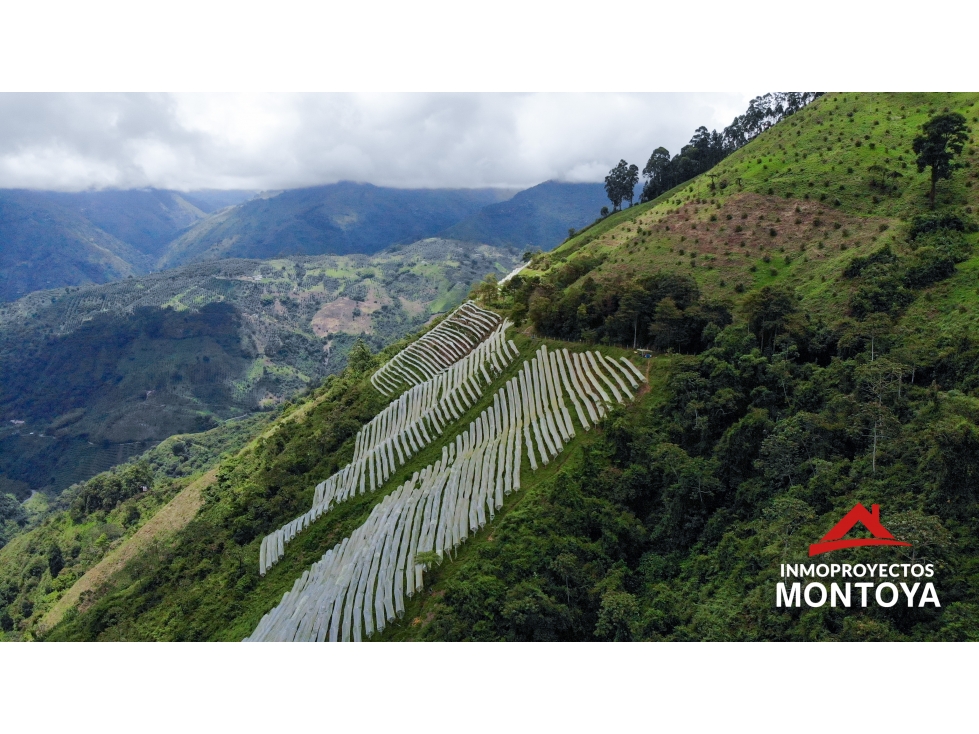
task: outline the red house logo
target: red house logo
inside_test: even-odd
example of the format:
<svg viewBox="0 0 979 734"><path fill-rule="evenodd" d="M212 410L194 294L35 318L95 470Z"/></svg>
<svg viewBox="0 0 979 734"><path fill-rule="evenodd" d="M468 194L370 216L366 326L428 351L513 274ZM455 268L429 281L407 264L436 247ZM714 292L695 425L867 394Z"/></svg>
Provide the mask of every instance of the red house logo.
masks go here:
<svg viewBox="0 0 979 734"><path fill-rule="evenodd" d="M859 502L855 507L851 510L823 537L819 543L811 544L809 550L810 557L831 551L848 548L864 546L911 546L911 543L896 540L893 535L880 523L880 508L878 504L873 504L870 512ZM858 522L863 524L874 537L870 538L842 539Z"/></svg>

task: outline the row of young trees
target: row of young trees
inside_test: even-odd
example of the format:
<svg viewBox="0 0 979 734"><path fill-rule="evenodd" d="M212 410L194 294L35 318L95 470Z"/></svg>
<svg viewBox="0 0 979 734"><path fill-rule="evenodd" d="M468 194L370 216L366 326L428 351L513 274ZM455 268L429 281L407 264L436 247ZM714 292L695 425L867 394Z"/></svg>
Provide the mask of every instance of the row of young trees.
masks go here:
<svg viewBox="0 0 979 734"><path fill-rule="evenodd" d="M771 93L752 99L748 109L720 133L702 126L696 130L689 143L675 156L665 147L656 147L641 172L645 181L639 202L650 201L673 188L713 168L726 157L781 120L797 112L823 94L813 92ZM937 181L951 178L953 171L962 166L953 159L962 153L971 131L960 113L946 113L935 116L923 125L921 134L915 138L912 147L919 172L931 168L930 202L934 209ZM631 207L639 177L638 166L621 159L605 179L605 189L614 211L619 210L623 201L628 200ZM881 166L874 166L871 170L883 177L887 174ZM602 216L609 214L608 208L603 208Z"/></svg>
<svg viewBox="0 0 979 734"><path fill-rule="evenodd" d="M697 129L690 141L678 154L672 156L667 148L661 146L654 150L641 173L645 181L640 198L640 202L650 201L665 192L711 169L727 156L782 119L800 110L822 94L818 92L783 92L766 94L753 99L745 113L737 117L720 133L702 126ZM633 203L634 190L639 180L639 167L621 160L605 179L605 188L614 210L620 209L623 199ZM603 216L609 212L603 209Z"/></svg>

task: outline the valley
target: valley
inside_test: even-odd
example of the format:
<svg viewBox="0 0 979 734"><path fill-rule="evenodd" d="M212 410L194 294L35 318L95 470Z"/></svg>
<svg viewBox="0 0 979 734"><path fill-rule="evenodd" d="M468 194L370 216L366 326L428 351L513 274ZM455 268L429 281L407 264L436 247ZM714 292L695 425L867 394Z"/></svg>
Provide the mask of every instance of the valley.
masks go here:
<svg viewBox="0 0 979 734"><path fill-rule="evenodd" d="M100 284L204 261L232 258L266 259L326 255L371 255L390 247L436 237L521 249L550 249L565 239L569 229L594 221L605 198L601 185L548 182L524 191L504 188L460 189L399 189L349 182L282 191L172 191L152 189L61 192L0 189L0 303L11 302L36 291Z"/></svg>
<svg viewBox="0 0 979 734"><path fill-rule="evenodd" d="M140 453L172 434L205 431L220 422L274 407L344 367L350 347L361 337L375 351L421 327L431 316L454 307L489 272L501 277L519 261L515 250L433 239L390 249L378 254L266 260L221 260L102 285L40 292L0 307L0 365L5 377L0 390L0 478L4 490L22 500L37 490L50 495Z"/></svg>
<svg viewBox="0 0 979 734"><path fill-rule="evenodd" d="M17 381L1 403L21 423L4 431L78 439L154 436L161 442L140 458L56 493L49 488L7 512L10 541L0 551L0 629L8 640L165 640L320 639L538 641L895 641L976 639L979 519L979 341L976 337L979 94L818 94L729 151L711 168L647 200L584 225L500 286L495 281L521 262L523 250L434 238L364 254L207 259L240 251L231 228L186 239L194 265L109 285L32 294L0 309L0 359ZM941 605L776 606L779 565L809 563L808 549L858 503L871 507L904 547L856 547L838 551L848 563L933 563ZM948 177L935 179L913 149L930 122L943 117L967 130ZM211 415L216 425L180 424L180 435L153 434L153 399L183 421ZM69 384L57 406L48 397L70 361L99 394ZM466 225L472 232L519 207L519 195L488 206ZM25 499L35 487L27 475L9 471L6 485ZM63 362L46 377L42 368L63 343ZM262 232L245 243L257 254L268 240ZM116 314L130 326L98 332ZM81 344L105 344L86 358Z"/></svg>

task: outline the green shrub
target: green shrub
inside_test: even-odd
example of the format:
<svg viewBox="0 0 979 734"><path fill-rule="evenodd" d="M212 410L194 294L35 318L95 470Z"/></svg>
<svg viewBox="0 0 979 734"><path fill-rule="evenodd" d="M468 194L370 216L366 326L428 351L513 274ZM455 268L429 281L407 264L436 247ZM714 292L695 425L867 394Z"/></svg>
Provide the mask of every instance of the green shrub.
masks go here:
<svg viewBox="0 0 979 734"><path fill-rule="evenodd" d="M97 511L108 512L130 497L135 495L151 485L153 474L148 462L142 461L138 463L125 466L113 472L99 475L88 481L71 503L70 512L73 520L77 522L88 515Z"/></svg>
<svg viewBox="0 0 979 734"><path fill-rule="evenodd" d="M929 213L915 216L912 220L911 227L909 231L909 239L914 240L921 235L945 230L962 232L966 231L966 224L958 215L946 213Z"/></svg>

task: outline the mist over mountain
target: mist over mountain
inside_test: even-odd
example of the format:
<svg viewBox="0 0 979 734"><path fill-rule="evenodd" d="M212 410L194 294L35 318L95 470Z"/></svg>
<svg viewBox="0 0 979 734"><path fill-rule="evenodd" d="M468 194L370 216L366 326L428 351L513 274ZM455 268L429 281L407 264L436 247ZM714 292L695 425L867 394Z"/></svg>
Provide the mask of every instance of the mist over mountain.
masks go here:
<svg viewBox="0 0 979 734"><path fill-rule="evenodd" d="M405 244L436 235L457 222L474 214L484 207L509 197L514 192L497 189L395 189L353 182L342 182L324 186L291 190L256 198L202 222L171 243L166 254L158 262L162 268L190 262L230 257L268 258L282 255L371 254L393 244Z"/></svg>
<svg viewBox="0 0 979 734"><path fill-rule="evenodd" d="M180 194L183 198L204 212L209 214L229 206L233 206L244 202L256 196L259 192L248 190L234 190L206 189L204 190L186 192Z"/></svg>
<svg viewBox="0 0 979 734"><path fill-rule="evenodd" d="M578 228L594 220L604 200L602 185L547 182L515 195L512 189L397 189L343 181L336 184L278 192L216 191L180 192L156 189L112 190L67 193L24 190L0 190L0 301L11 301L38 290L105 283L193 262L232 257L260 258L332 254L373 254L395 244L406 244L434 236L507 246L549 249L564 239L569 228Z"/></svg>
<svg viewBox="0 0 979 734"><path fill-rule="evenodd" d="M601 208L609 203L602 183L571 183L548 181L518 193L508 200L487 206L472 216L450 227L442 233L445 237L502 245L549 250L566 239L570 228L578 229L598 219Z"/></svg>

